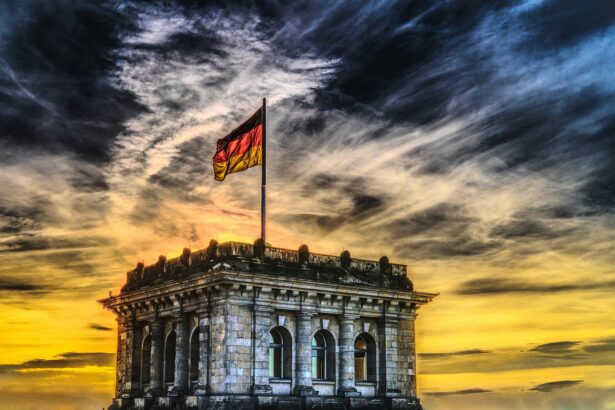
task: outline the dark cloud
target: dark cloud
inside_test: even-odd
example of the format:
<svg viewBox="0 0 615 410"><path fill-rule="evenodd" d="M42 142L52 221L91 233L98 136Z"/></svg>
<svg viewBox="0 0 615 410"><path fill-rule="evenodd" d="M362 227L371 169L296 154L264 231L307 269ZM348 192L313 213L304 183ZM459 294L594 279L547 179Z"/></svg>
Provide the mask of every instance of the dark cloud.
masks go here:
<svg viewBox="0 0 615 410"><path fill-rule="evenodd" d="M428 396L436 397L456 395L467 395L474 394L489 393L493 391L491 390L480 388L472 388L470 389L466 389L453 391L435 392L425 392L424 394Z"/></svg>
<svg viewBox="0 0 615 410"><path fill-rule="evenodd" d="M479 349L471 349L467 350L458 351L450 352L426 353L419 353L418 356L422 359L437 359L455 357L469 356L486 354L491 353L491 351Z"/></svg>
<svg viewBox="0 0 615 410"><path fill-rule="evenodd" d="M143 110L132 93L113 86L111 79L115 66L115 52L120 46L120 34L133 30L131 17L109 5L79 2L54 2L34 1L4 3L1 12L4 27L0 56L3 62L0 71L0 133L3 142L34 149L38 152L71 153L88 161L99 163L110 160L110 148L115 138L123 129L123 121Z"/></svg>
<svg viewBox="0 0 615 410"><path fill-rule="evenodd" d="M21 293L38 294L45 293L51 291L47 287L38 282L34 281L27 281L23 279L16 279L0 278L0 292L10 292Z"/></svg>
<svg viewBox="0 0 615 410"><path fill-rule="evenodd" d="M395 238L402 238L426 233L433 234L442 234L450 236L466 233L473 223L479 222L479 219L470 216L466 208L460 205L449 203L441 203L428 208L411 214L405 218L393 220L387 228Z"/></svg>
<svg viewBox="0 0 615 410"><path fill-rule="evenodd" d="M491 171L508 172L522 168L537 171L553 168L565 161L580 159L591 162L596 170L579 189L585 203L599 212L611 212L615 197L610 176L615 174L613 164L612 122L614 94L599 84L600 72L572 76L567 82L575 87L551 87L548 81L543 84L532 83L534 76L557 78L552 58L560 52L581 53L569 48L604 35L615 23L615 8L594 0L588 7L557 0L521 8L512 2L396 2L379 5L356 3L301 3L272 10L264 5L265 29L279 27L278 20L288 22L274 37L280 51L292 57L308 53L343 61L325 85L316 90L316 105L322 112L341 109L355 116L384 119L390 124L409 124L429 129L445 119L464 119L469 114L480 112L481 116L470 123L460 133L475 136L458 143L451 141L438 141L417 147L410 156L420 155L419 172L429 174L444 174L471 160L479 160L486 154L501 161ZM301 135L322 138L326 124L315 115L283 123L291 138ZM527 66L540 73L524 73ZM380 138L387 133L378 132L373 137ZM512 90L504 95L496 90ZM584 45L588 52L592 45Z"/></svg>
<svg viewBox="0 0 615 410"><path fill-rule="evenodd" d="M497 237L505 239L519 239L523 240L532 239L553 239L572 234L575 231L571 229L557 229L549 227L547 224L538 220L514 220L505 224L497 225L492 228L490 234L493 237Z"/></svg>
<svg viewBox="0 0 615 410"><path fill-rule="evenodd" d="M559 381L551 382L540 384L529 389L533 391L546 392L550 392L554 390L576 386L583 382L580 380L563 380Z"/></svg>
<svg viewBox="0 0 615 410"><path fill-rule="evenodd" d="M0 373L4 373L34 369L52 369L75 368L90 366L114 366L115 354L98 352L81 353L71 352L67 352L58 355L51 359L34 359L18 364L6 364L0 365Z"/></svg>
<svg viewBox="0 0 615 410"><path fill-rule="evenodd" d="M480 279L476 279L464 282L457 290L457 294L468 295L484 295L503 294L526 293L547 293L588 290L607 290L615 288L615 281L566 283L554 284L541 283L511 279L484 278Z"/></svg>
<svg viewBox="0 0 615 410"><path fill-rule="evenodd" d="M571 352L571 349L576 347L581 343L577 341L562 341L560 342L554 342L550 343L542 344L530 349L530 351L535 352L554 354L566 354Z"/></svg>
<svg viewBox="0 0 615 410"><path fill-rule="evenodd" d="M445 237L434 239L419 240L404 242L395 246L394 251L402 257L419 260L424 259L432 259L470 257L489 254L497 251L503 246L501 242L493 240L485 240L465 234L457 237Z"/></svg>
<svg viewBox="0 0 615 410"><path fill-rule="evenodd" d="M66 237L54 237L38 235L39 236L29 235L24 235L0 243L0 253L11 252L23 252L56 249L70 249L96 247L108 245L114 242L111 239L102 237L84 237L80 238Z"/></svg>
<svg viewBox="0 0 615 410"><path fill-rule="evenodd" d="M41 225L29 217L21 215L12 210L4 209L0 209L0 237L9 237L18 234L36 231L41 229Z"/></svg>
<svg viewBox="0 0 615 410"><path fill-rule="evenodd" d="M368 183L365 178L317 173L309 178L302 186L302 195L313 198L321 204L320 208L327 211L322 213L304 213L279 216L284 223L289 223L300 229L305 228L327 234L348 226L357 227L363 222L385 211L390 198L387 194L379 194L371 190L367 189Z"/></svg>
<svg viewBox="0 0 615 410"><path fill-rule="evenodd" d="M597 0L592 0L581 3L570 2L565 0L553 0L540 3L537 7L523 14L523 19L532 32L531 38L526 43L527 48L541 52L546 48L557 49L563 47L569 47L593 35L601 35L615 20L615 5L609 2L604 2Z"/></svg>
<svg viewBox="0 0 615 410"><path fill-rule="evenodd" d="M113 328L109 327L94 323L90 323L88 327L91 329L101 331L110 331L114 330Z"/></svg>
<svg viewBox="0 0 615 410"><path fill-rule="evenodd" d="M609 339L605 339L597 341L583 347L583 350L589 353L600 353L615 352L615 338L611 338Z"/></svg>

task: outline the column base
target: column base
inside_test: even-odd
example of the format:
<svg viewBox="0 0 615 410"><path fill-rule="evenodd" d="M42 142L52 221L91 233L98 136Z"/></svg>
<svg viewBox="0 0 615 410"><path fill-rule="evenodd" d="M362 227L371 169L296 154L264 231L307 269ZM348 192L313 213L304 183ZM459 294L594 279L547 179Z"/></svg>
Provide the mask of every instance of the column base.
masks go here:
<svg viewBox="0 0 615 410"><path fill-rule="evenodd" d="M145 410L149 409L152 405L154 401L154 399L150 397L143 397L141 398L135 398L134 403L134 409L137 410Z"/></svg>
<svg viewBox="0 0 615 410"><path fill-rule="evenodd" d="M108 408L114 410L126 409L130 408L131 400L127 398L120 398L122 397L113 399L113 404Z"/></svg>
<svg viewBox="0 0 615 410"><path fill-rule="evenodd" d="M401 397L401 390L397 389L387 388L384 395L386 397Z"/></svg>
<svg viewBox="0 0 615 410"><path fill-rule="evenodd" d="M312 386L296 386L293 390L293 395L302 397L319 395L318 394L318 392L314 390Z"/></svg>
<svg viewBox="0 0 615 410"><path fill-rule="evenodd" d="M173 386L169 391L167 395L171 397L176 397L180 396L185 395L188 393L188 390L189 389L176 386Z"/></svg>
<svg viewBox="0 0 615 410"><path fill-rule="evenodd" d="M144 396L144 397L149 398L154 398L160 396L163 392L162 388L148 388L145 393Z"/></svg>
<svg viewBox="0 0 615 410"><path fill-rule="evenodd" d="M252 388L252 394L257 395L270 395L274 392L271 386L267 384L262 384L264 385L254 385Z"/></svg>
<svg viewBox="0 0 615 410"><path fill-rule="evenodd" d="M194 395L197 396L203 396L209 394L211 390L209 385L203 385L199 384L194 392Z"/></svg>
<svg viewBox="0 0 615 410"><path fill-rule="evenodd" d="M338 389L338 396L349 398L354 398L363 396L361 395L363 394L355 389L357 388L351 387L347 387L345 388L343 387Z"/></svg>

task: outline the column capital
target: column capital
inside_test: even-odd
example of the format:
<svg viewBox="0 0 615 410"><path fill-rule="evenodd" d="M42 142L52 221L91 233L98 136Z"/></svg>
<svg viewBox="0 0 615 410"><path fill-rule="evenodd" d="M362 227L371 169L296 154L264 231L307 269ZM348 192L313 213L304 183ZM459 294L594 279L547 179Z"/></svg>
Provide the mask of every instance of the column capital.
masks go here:
<svg viewBox="0 0 615 410"><path fill-rule="evenodd" d="M185 323L187 323L189 319L188 315L178 314L180 315L176 315L169 318L170 321L176 324Z"/></svg>
<svg viewBox="0 0 615 410"><path fill-rule="evenodd" d="M360 315L355 313L343 312L339 317L340 322L353 322L361 317Z"/></svg>
<svg viewBox="0 0 615 410"><path fill-rule="evenodd" d="M304 319L302 320L309 319L310 319L317 314L315 311L311 310L301 310L295 313L298 319Z"/></svg>
<svg viewBox="0 0 615 410"><path fill-rule="evenodd" d="M201 318L208 315L210 312L209 306L207 305L203 305L205 306L199 306L195 311L195 312L199 318Z"/></svg>
<svg viewBox="0 0 615 410"><path fill-rule="evenodd" d="M274 308L269 306L255 305L254 307L255 311L255 315L256 314L260 316L269 316L273 314L275 309Z"/></svg>

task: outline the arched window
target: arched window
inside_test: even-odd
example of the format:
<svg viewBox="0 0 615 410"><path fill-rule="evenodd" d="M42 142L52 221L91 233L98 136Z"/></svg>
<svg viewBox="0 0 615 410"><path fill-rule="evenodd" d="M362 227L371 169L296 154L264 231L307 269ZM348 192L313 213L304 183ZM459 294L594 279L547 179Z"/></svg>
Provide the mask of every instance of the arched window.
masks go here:
<svg viewBox="0 0 615 410"><path fill-rule="evenodd" d="M323 330L319 330L314 336L312 340L312 378L318 380L333 380L335 377L335 344L334 339L330 332Z"/></svg>
<svg viewBox="0 0 615 410"><path fill-rule="evenodd" d="M290 379L292 372L292 341L290 333L286 328L279 326L271 330L269 336L269 374L270 378L277 378Z"/></svg>
<svg viewBox="0 0 615 410"><path fill-rule="evenodd" d="M144 339L142 344L141 355L141 386L149 384L150 380L150 369L151 347L151 338L148 334Z"/></svg>
<svg viewBox="0 0 615 410"><path fill-rule="evenodd" d="M164 383L173 383L175 374L175 363L176 341L176 334L173 330L167 337L165 345L164 373Z"/></svg>
<svg viewBox="0 0 615 410"><path fill-rule="evenodd" d="M197 381L199 374L200 346L199 339L199 327L197 327L192 333L190 341L190 381Z"/></svg>
<svg viewBox="0 0 615 410"><path fill-rule="evenodd" d="M362 333L356 338L354 347L355 357L355 381L376 381L376 347L374 339L368 333Z"/></svg>

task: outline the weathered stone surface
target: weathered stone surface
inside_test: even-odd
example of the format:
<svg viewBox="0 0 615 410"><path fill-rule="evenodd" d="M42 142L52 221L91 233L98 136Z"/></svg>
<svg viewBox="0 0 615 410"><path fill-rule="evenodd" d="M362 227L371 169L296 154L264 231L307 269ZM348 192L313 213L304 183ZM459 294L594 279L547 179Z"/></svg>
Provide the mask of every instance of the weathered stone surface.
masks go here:
<svg viewBox="0 0 615 410"><path fill-rule="evenodd" d="M350 258L349 253L338 257L310 253L307 248L300 252L268 247L258 250L256 245L229 243L219 245L214 240L206 250L191 252L186 249L180 258L170 259L162 258L155 264L130 271L121 294L102 300L103 305L118 316L116 396L113 408L130 409L303 409L314 408L377 409L420 409L416 396L414 323L417 308L433 299L434 294L415 292L405 274L405 266L389 264L388 260L368 261ZM354 343L359 335L373 341L366 359L368 381L362 380L358 391L355 375ZM325 341L317 362L312 343L317 332ZM325 380L314 380L313 366L324 368ZM272 328L285 337L270 345Z"/></svg>

